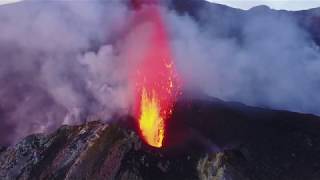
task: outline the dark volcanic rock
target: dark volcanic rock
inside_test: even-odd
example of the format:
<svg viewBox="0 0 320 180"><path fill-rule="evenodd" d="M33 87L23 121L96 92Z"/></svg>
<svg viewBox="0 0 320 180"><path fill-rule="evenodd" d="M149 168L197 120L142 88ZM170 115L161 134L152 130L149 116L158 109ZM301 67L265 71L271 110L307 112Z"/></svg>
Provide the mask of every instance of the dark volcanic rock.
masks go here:
<svg viewBox="0 0 320 180"><path fill-rule="evenodd" d="M285 180L320 179L320 130L320 118L316 116L312 115L250 107L237 103L228 103L217 100L208 101L198 100L200 101L193 100L178 103L172 121L183 121L179 124L184 124L190 131L195 132L210 142L209 147L218 147L217 150L223 152L222 162L225 174L232 179L250 179L254 180L269 179Z"/></svg>
<svg viewBox="0 0 320 180"><path fill-rule="evenodd" d="M123 127L122 121L117 121L119 125L113 124L109 125L101 122L90 122L80 126L64 126L49 136L40 134L28 136L16 145L3 149L0 155L0 179L119 179L123 180L130 179L217 179L250 179L254 180L267 179L283 180L320 179L320 117L283 111L276 111L251 107L236 103L228 103L218 100L206 101L193 99L178 102L171 121L168 125L165 148L155 149L144 144L135 132ZM125 118L125 125L133 119Z"/></svg>
<svg viewBox="0 0 320 180"><path fill-rule="evenodd" d="M122 129L115 125L110 125L99 122L92 122L79 126L64 126L52 134L47 136L39 134L28 136L19 143L14 146L7 148L0 156L0 179L182 179L198 179L198 172L203 171L210 173L205 170L207 164L207 157L200 153L186 154L173 157L166 156L162 150L154 149L144 146L134 132L129 131ZM202 157L206 157L206 159L199 161Z"/></svg>
<svg viewBox="0 0 320 180"><path fill-rule="evenodd" d="M6 147L0 146L0 154L7 149L6 148Z"/></svg>

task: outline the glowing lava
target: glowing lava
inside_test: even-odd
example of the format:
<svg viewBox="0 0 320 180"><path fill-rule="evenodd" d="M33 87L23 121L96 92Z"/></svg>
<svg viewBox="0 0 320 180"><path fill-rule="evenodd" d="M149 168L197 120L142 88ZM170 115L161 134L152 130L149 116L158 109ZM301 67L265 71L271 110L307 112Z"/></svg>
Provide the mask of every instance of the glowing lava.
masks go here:
<svg viewBox="0 0 320 180"><path fill-rule="evenodd" d="M153 5L142 9L136 15L136 25L143 23L147 23L152 25L152 29L149 35L147 47L142 51L143 53L141 61L136 70L134 76L136 97L134 114L138 122L140 132L145 142L151 146L159 148L163 146L163 141L165 137L165 128L166 122L172 114L172 109L176 100L179 90L177 83L177 75L175 71L170 50L169 41L161 15L157 6Z"/></svg>
<svg viewBox="0 0 320 180"><path fill-rule="evenodd" d="M152 146L157 147L161 147L164 136L164 120L162 116L161 118L161 109L160 104L158 99L159 99L154 91L150 94L149 94L144 88L142 92L141 103L141 115L139 119L139 127L146 141Z"/></svg>

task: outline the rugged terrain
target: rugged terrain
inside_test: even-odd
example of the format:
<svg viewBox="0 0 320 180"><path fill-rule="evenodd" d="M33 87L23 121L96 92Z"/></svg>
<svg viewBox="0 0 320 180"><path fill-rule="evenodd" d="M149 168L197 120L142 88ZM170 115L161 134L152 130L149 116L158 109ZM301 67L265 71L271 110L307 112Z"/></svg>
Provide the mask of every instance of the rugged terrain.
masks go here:
<svg viewBox="0 0 320 180"><path fill-rule="evenodd" d="M254 179L318 179L320 175L320 145L320 120L317 116L255 108L236 103L228 103L215 99L208 101L194 100L186 100L178 103L173 118L169 124L165 147L160 149L153 149L142 142L130 124L134 121L128 117L109 124L96 121L77 126L63 126L51 135L36 134L27 137L17 144L6 148L1 148L0 161L0 179L7 179Z"/></svg>
<svg viewBox="0 0 320 180"><path fill-rule="evenodd" d="M144 146L138 137L135 133L121 128L115 125L110 125L95 121L79 126L66 126L62 127L54 133L48 136L39 134L29 136L16 145L8 148L1 152L0 165L1 169L0 174L1 179L198 179L199 175L204 178L207 176L223 176L224 169L221 163L223 157L223 153L212 154L192 153L192 152L172 157L166 156L165 152Z"/></svg>

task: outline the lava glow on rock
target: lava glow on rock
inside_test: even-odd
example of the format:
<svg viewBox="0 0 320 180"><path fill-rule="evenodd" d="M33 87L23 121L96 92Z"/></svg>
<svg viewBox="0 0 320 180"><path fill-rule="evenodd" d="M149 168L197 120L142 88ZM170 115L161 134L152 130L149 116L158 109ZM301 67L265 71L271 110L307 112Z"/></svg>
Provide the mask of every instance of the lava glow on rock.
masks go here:
<svg viewBox="0 0 320 180"><path fill-rule="evenodd" d="M172 114L172 110L179 90L177 83L177 75L175 71L170 50L169 41L161 14L157 6L153 5L150 5L139 9L135 16L135 25L142 23L149 23L153 27L149 38L148 45L142 52L142 58L134 73L135 89L135 102L134 113L138 123L140 134L145 142L151 146L159 148L163 146L163 141L165 137L165 128L166 122Z"/></svg>

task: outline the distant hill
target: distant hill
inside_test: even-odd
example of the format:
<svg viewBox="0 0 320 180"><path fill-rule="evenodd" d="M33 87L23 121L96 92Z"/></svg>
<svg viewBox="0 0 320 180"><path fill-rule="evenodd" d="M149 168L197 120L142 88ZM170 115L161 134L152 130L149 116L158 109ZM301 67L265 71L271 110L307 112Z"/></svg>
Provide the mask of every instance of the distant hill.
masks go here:
<svg viewBox="0 0 320 180"><path fill-rule="evenodd" d="M222 29L227 31L221 32L222 35L235 37L239 38L239 33L243 27L245 21L260 14L271 14L277 16L281 16L285 15L291 17L296 20L299 24L309 32L315 42L320 46L320 7L312 9L299 11L274 10L266 6L260 6L254 7L248 10L243 10L230 7L223 5L200 0L169 0L171 8L182 14L187 14L194 18L197 22L204 26L210 24L214 28Z"/></svg>

